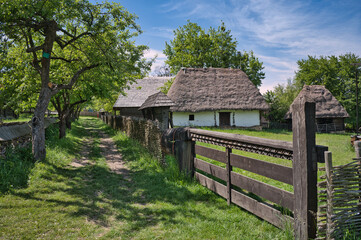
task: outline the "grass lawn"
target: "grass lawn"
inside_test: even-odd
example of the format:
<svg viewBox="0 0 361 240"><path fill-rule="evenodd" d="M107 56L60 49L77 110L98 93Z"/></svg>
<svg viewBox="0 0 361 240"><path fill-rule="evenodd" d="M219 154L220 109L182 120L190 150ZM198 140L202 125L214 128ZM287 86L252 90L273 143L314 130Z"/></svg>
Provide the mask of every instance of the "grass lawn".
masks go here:
<svg viewBox="0 0 361 240"><path fill-rule="evenodd" d="M142 147L122 134L111 130L98 119L87 117L73 124L73 129L68 133L67 138L60 140L56 139L57 133L55 128L48 128L47 157L45 162L36 163L30 172L27 186L20 188L14 188L0 196L0 239L164 239L292 239L292 230L284 231L277 228L234 205L228 206L225 200L191 180L187 179L177 172L174 158L166 158L167 167L162 166ZM111 135L129 168L131 181L126 180L120 175L111 172L101 154L99 130L104 131ZM91 140L86 156L92 164L77 169L68 165L72 160L84 156L82 144L84 140Z"/></svg>
<svg viewBox="0 0 361 240"><path fill-rule="evenodd" d="M328 146L333 155L333 166L346 164L352 161L352 158L356 157L355 152L350 143L350 134L316 134L316 144L321 145ZM261 131L238 129L225 129L204 127L201 129L207 130L231 133L257 137L287 141L292 141L292 132L283 130L265 130ZM288 191L293 192L293 186L253 173L243 170L237 168L233 168L233 171L240 173L244 175L266 183L271 185ZM292 161L262 155L238 150L233 150L233 153L249 157L274 163L290 167L292 167ZM225 168L225 164L197 155L197 157L211 163ZM225 151L224 147L199 142L196 144L220 150ZM325 173L321 171L318 171L318 178ZM325 163L318 163L318 167L323 167Z"/></svg>
<svg viewBox="0 0 361 240"><path fill-rule="evenodd" d="M317 132L316 137L316 144L321 145L328 146L333 156L333 165L341 165L346 164L352 161L352 158L356 157L354 149L351 145L350 140L351 133L337 134L328 134L324 133L318 134ZM292 132L284 130L268 130L258 131L254 130L232 129L206 128L201 129L216 131L245 135L259 137L263 138L274 139L292 142ZM317 164L320 166L324 166L324 164ZM284 164L286 165L292 166L286 163Z"/></svg>

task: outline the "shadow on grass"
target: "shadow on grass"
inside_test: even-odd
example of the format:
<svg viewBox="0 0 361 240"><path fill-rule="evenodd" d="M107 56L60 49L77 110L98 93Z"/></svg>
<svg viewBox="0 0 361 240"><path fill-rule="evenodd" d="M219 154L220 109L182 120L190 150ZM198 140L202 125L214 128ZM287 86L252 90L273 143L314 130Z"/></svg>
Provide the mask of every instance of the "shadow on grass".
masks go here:
<svg viewBox="0 0 361 240"><path fill-rule="evenodd" d="M47 171L41 176L42 188L32 188L14 193L16 196L43 202L54 203L60 211L71 216L85 216L87 220L97 225L104 227L112 226L111 222L116 221L126 223L126 227L122 230L122 234L127 237L135 235L139 229L154 226L160 223L164 225L173 224L185 224L184 219L191 217L211 222L217 219L206 215L199 210L189 207L192 202L212 202L215 198L209 193L199 188L202 194L196 191L190 192L187 187L170 180L172 173L159 166L141 146L125 137L117 139L116 143L124 159L131 168L129 174L132 180L126 180L123 176L110 171L101 159L94 159L95 163L79 168L64 166L47 162ZM82 137L88 137L93 134L89 129L97 131L96 120L85 120L85 131L82 125L74 125L72 134ZM79 149L64 143L60 149L69 152ZM108 130L102 126L102 130ZM189 182L187 184L194 184Z"/></svg>

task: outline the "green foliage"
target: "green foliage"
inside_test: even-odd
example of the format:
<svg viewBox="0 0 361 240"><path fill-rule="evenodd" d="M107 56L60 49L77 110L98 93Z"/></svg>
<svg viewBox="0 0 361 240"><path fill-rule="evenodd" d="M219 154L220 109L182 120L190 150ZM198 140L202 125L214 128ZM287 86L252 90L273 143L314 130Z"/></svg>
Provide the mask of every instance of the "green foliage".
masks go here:
<svg viewBox="0 0 361 240"><path fill-rule="evenodd" d="M29 147L23 148L8 148L4 158L0 158L0 194L6 193L10 190L26 187L28 182L28 177L34 165L35 161L31 153L31 147L27 146Z"/></svg>
<svg viewBox="0 0 361 240"><path fill-rule="evenodd" d="M175 78L172 78L166 82L161 88L160 86L160 91L164 93L165 94L167 94L170 88L173 83Z"/></svg>
<svg viewBox="0 0 361 240"><path fill-rule="evenodd" d="M129 82L142 77L149 71L151 63L142 58L144 50L148 48L143 45L136 46L133 39L141 33L140 27L135 23L136 16L130 13L117 3L109 3L93 4L86 0L64 0L48 1L26 0L2 1L0 13L0 29L2 34L0 47L2 54L2 59L0 67L0 105L9 106L19 111L35 107L40 89L48 86L49 80L53 96L61 89L74 89L75 98L89 98L93 97L114 99L115 94ZM50 56L50 69L43 69L43 60L42 55L46 40L49 36L47 30L54 21L57 29ZM49 71L49 79L45 79L44 71Z"/></svg>
<svg viewBox="0 0 361 240"><path fill-rule="evenodd" d="M193 67L197 68L208 67L231 68L239 68L246 72L252 82L258 87L261 85L261 81L265 77L263 71L263 63L258 60L254 55L252 51L242 53L237 50L237 41L233 39L230 30L227 30L223 22L217 29L210 27L207 32L197 24L189 21L186 25L180 27L174 31L174 39L167 43L163 52L167 57L165 63L169 65L171 69L171 73L175 74L183 67Z"/></svg>
<svg viewBox="0 0 361 240"><path fill-rule="evenodd" d="M268 114L268 117L270 121L275 122L284 122L285 120L284 118L290 107L290 106L294 100L297 96L301 89L301 88L297 87L289 78L287 85L278 84L274 89L273 91L269 90L263 95L266 101L270 106L270 110Z"/></svg>
<svg viewBox="0 0 361 240"><path fill-rule="evenodd" d="M310 56L306 59L298 60L298 66L299 70L296 72L295 81L296 86L301 87L305 84L308 85L324 85L336 98L345 108L350 115L348 122L355 123L355 119L356 115L355 110L356 105L355 84L355 80L356 66L352 66L351 64L361 62L361 58L353 53L349 53L339 56L320 56L319 58Z"/></svg>

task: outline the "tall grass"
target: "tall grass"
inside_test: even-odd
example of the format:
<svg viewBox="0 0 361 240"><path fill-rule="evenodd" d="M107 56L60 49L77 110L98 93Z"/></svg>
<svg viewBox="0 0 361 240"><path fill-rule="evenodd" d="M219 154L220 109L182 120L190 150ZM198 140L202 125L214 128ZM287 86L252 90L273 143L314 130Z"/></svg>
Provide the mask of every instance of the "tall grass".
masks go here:
<svg viewBox="0 0 361 240"><path fill-rule="evenodd" d="M31 146L24 148L8 148L4 156L6 157L0 158L0 195L8 192L14 189L22 188L27 186L28 178L31 171L34 166L35 162L34 158L32 156L31 150Z"/></svg>

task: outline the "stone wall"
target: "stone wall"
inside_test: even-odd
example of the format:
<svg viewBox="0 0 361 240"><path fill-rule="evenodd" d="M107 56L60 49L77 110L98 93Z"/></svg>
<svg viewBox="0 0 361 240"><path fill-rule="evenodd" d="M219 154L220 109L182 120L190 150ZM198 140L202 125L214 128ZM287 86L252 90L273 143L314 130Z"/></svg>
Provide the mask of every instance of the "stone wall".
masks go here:
<svg viewBox="0 0 361 240"><path fill-rule="evenodd" d="M31 143L31 124L27 122L19 122L15 123L3 123L0 127L0 156L3 156L6 151L7 147L24 147L29 144ZM45 120L45 128L46 128L50 125L56 122L56 118L48 118L46 119Z"/></svg>
<svg viewBox="0 0 361 240"><path fill-rule="evenodd" d="M153 121L140 118L133 117L117 116L108 115L104 115L100 117L104 122L113 128L124 132L129 137L138 141L152 153L156 157L159 159L162 159L161 141L163 132L160 129L158 121Z"/></svg>

